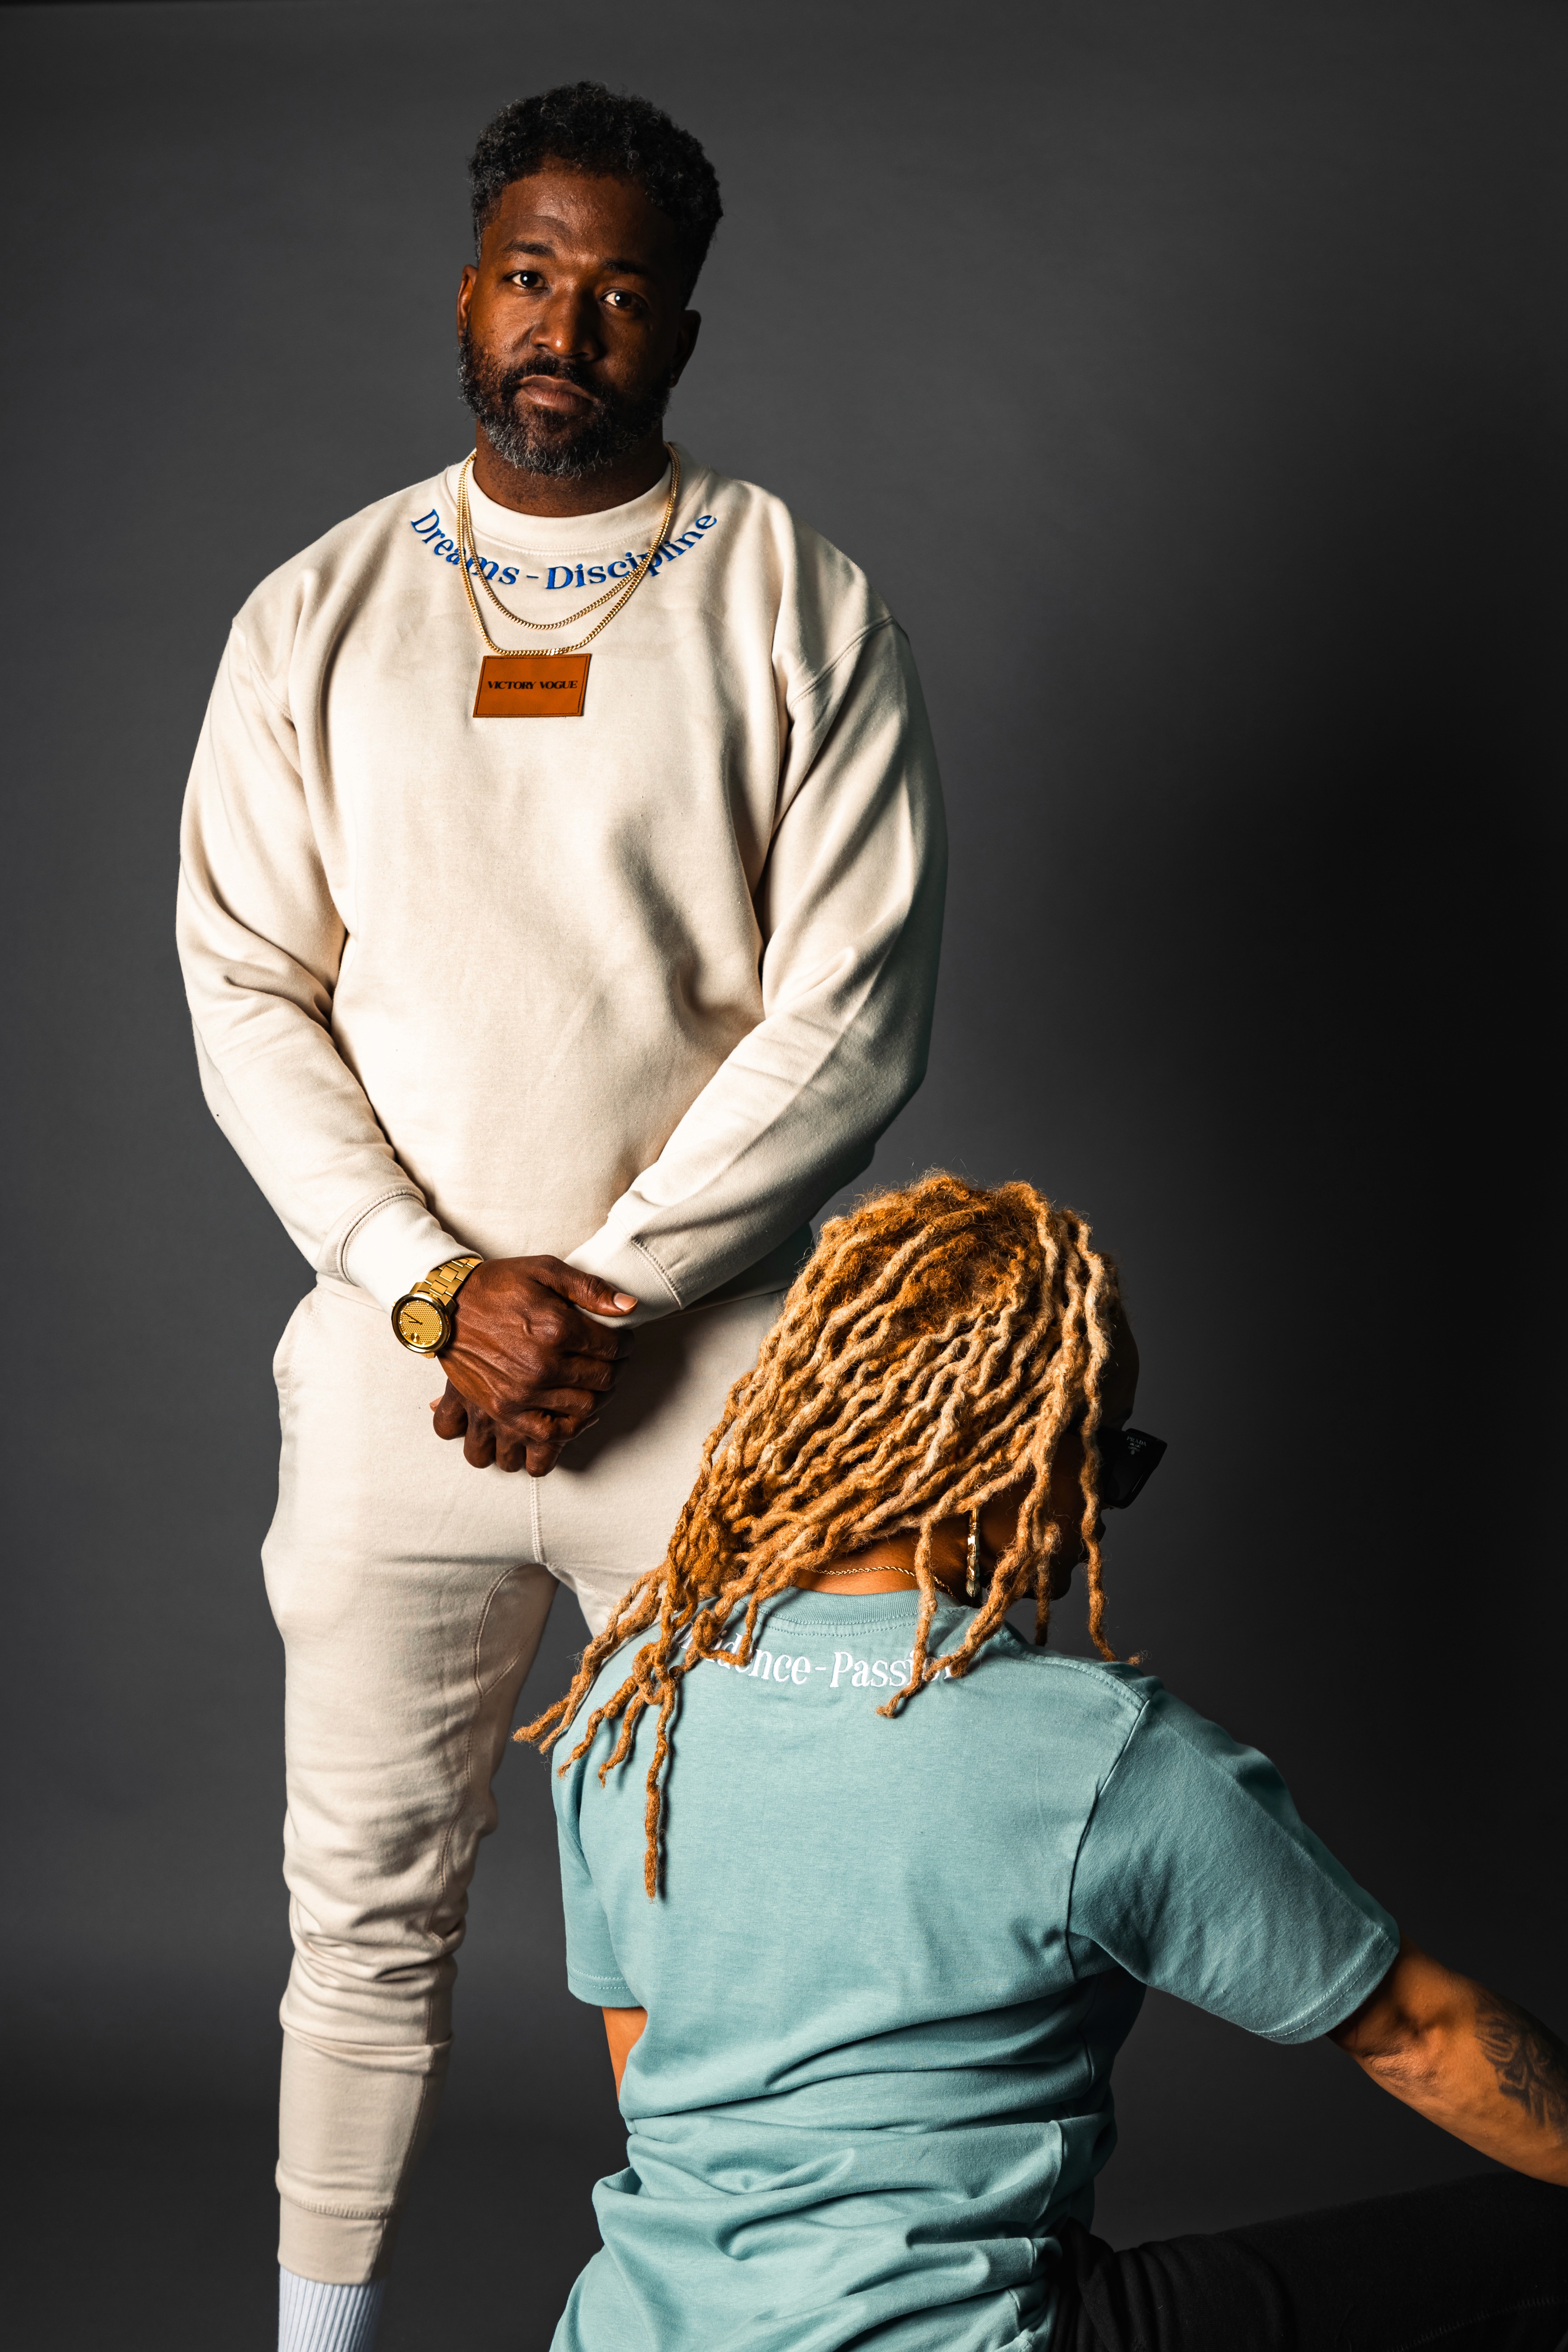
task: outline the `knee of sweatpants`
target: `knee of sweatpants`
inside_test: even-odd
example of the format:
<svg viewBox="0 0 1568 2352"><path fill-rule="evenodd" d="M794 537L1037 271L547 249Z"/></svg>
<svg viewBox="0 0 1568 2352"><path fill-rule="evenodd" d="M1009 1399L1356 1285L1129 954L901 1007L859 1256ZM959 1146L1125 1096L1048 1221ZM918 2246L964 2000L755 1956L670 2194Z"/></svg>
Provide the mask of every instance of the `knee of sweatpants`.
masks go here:
<svg viewBox="0 0 1568 2352"><path fill-rule="evenodd" d="M449 2042L457 1952L463 1919L423 1929L414 1921L401 1923L402 1932L389 1935L384 1918L366 1923L363 1935L324 1932L296 1896L289 1907L295 1954L279 2011L285 2031L339 2053L347 2063L393 2066L435 2063L433 2053Z"/></svg>
<svg viewBox="0 0 1568 2352"><path fill-rule="evenodd" d="M480 1841L496 1826L497 1807L492 1787L519 1686L533 1654L554 1583L542 1569L498 1578L463 1633L461 1675L432 1676L437 1693L402 1752L384 1728L359 1743L318 1738L290 1755L284 1856L296 1958L284 2006L285 2026L327 2042L437 2043L447 2037L456 1954L465 1933L468 1892Z"/></svg>

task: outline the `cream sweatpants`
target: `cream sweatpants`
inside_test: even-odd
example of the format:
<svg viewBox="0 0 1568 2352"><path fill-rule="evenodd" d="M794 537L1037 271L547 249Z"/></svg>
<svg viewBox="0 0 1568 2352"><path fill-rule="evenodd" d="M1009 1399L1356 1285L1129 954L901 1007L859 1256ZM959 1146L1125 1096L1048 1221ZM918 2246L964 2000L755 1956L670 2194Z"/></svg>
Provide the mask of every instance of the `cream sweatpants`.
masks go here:
<svg viewBox="0 0 1568 2352"><path fill-rule="evenodd" d="M730 1385L750 1365L781 1304L779 1293L690 1310L642 1328L604 1417L543 1479L468 1465L458 1444L434 1437L428 1406L444 1383L437 1366L399 1349L379 1307L352 1286L323 1279L292 1316L275 1359L282 1431L279 1507L263 1551L269 1600L286 1647L286 1864L295 1956L280 2013L285 2032L280 2111L280 2262L302 2277L352 2284L384 2274L410 2171L436 2110L449 2051L451 1990L478 1844L497 1821L491 1782L558 1584L570 1588L595 1632L635 1576L658 1562Z"/></svg>

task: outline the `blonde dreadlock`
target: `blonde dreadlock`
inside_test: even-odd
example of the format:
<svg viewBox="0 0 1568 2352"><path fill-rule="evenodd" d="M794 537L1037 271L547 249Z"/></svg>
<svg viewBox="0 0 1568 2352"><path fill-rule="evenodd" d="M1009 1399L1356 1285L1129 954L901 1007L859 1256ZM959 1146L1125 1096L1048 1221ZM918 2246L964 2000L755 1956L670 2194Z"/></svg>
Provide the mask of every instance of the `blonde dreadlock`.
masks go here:
<svg viewBox="0 0 1568 2352"><path fill-rule="evenodd" d="M613 1696L594 1709L567 1765L585 1754L602 1723L620 1721L619 1734L598 1778L628 1759L641 1714L657 1705L657 1742L647 1777L645 1880L650 1898L658 1891L663 1772L682 1678L706 1659L742 1668L752 1660L760 1610L795 1578L897 1533L915 1531L919 1612L909 1679L878 1712L892 1717L940 1672L961 1677L1024 1592L1037 1595L1037 1640L1048 1637L1051 1560L1061 1541L1050 1507L1051 1471L1061 1438L1076 1424L1084 1437L1081 1534L1087 1554L1089 1634L1108 1661L1098 1518L1100 1397L1119 1304L1115 1269L1091 1247L1088 1222L1019 1181L990 1192L939 1172L911 1187L870 1197L848 1215L829 1222L752 1370L732 1386L662 1563L631 1588L603 1633L588 1644L566 1696L516 1735L548 1751L574 1723L603 1663L636 1635L654 1626ZM931 1564L936 1526L1015 1487L1021 1495L1016 1533L957 1648L932 1657L927 1646L939 1596ZM722 1646L732 1616L744 1610L738 1643Z"/></svg>

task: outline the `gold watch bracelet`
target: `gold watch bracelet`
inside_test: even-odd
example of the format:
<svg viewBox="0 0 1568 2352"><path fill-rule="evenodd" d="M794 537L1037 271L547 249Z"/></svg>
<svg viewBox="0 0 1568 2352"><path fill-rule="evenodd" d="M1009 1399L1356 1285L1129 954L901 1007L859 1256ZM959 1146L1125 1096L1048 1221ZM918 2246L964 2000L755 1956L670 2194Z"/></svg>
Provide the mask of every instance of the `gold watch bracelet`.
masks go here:
<svg viewBox="0 0 1568 2352"><path fill-rule="evenodd" d="M395 1303L390 1314L395 1335L407 1350L422 1356L434 1357L449 1342L453 1333L452 1305L466 1280L484 1260L480 1255L464 1254L442 1262Z"/></svg>

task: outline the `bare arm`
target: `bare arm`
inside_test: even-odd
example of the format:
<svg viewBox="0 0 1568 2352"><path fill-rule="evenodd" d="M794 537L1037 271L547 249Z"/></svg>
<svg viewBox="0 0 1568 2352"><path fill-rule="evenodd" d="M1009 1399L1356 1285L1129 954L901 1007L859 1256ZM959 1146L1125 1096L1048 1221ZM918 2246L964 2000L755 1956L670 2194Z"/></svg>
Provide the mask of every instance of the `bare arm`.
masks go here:
<svg viewBox="0 0 1568 2352"><path fill-rule="evenodd" d="M627 2058L632 2048L640 2037L647 2024L647 2011L641 2008L605 2008L603 2012L610 2057L618 2097Z"/></svg>
<svg viewBox="0 0 1568 2352"><path fill-rule="evenodd" d="M1331 2037L1382 2087L1481 2153L1531 2177L1568 2187L1568 2048L1528 2011L1406 1944L1371 1998L1332 2032Z"/></svg>

